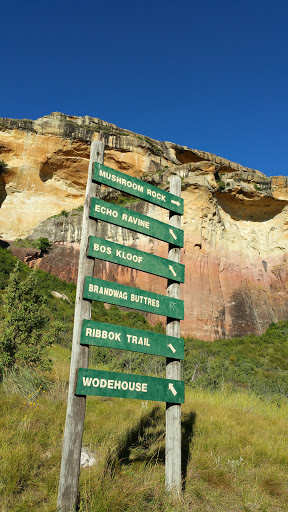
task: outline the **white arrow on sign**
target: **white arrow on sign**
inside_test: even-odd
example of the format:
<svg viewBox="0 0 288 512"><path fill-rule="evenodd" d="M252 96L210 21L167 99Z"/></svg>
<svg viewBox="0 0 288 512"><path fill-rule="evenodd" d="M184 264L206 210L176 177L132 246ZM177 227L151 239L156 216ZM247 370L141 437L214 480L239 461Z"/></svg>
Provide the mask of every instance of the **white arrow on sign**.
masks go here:
<svg viewBox="0 0 288 512"><path fill-rule="evenodd" d="M174 201L176 200L171 199L171 203L176 204L174 205L180 206L180 202L178 201Z"/></svg>
<svg viewBox="0 0 288 512"><path fill-rule="evenodd" d="M177 392L174 387L172 383L169 383L169 390L173 393L174 397L177 393Z"/></svg>
<svg viewBox="0 0 288 512"><path fill-rule="evenodd" d="M169 229L170 234L172 235L175 240L177 240L177 237L172 229Z"/></svg>
<svg viewBox="0 0 288 512"><path fill-rule="evenodd" d="M172 351L174 354L176 351L176 350L172 344L170 344L172 343L168 344L168 346Z"/></svg>
<svg viewBox="0 0 288 512"><path fill-rule="evenodd" d="M173 302L171 302L170 305L170 310L174 311L172 312L177 312L177 304Z"/></svg>
<svg viewBox="0 0 288 512"><path fill-rule="evenodd" d="M170 265L169 264L169 268L172 273L174 276L175 277L177 275L175 271L174 272L174 268Z"/></svg>

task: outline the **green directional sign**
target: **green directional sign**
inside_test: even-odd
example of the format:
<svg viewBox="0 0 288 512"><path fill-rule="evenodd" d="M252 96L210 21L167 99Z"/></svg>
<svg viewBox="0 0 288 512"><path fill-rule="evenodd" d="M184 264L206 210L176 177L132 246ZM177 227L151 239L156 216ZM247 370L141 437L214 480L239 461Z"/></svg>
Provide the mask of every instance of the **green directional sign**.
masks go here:
<svg viewBox="0 0 288 512"><path fill-rule="evenodd" d="M147 201L182 215L183 213L183 199L159 188L144 182L141 180L130 176L98 163L94 163L94 181L98 182L113 188L143 199Z"/></svg>
<svg viewBox="0 0 288 512"><path fill-rule="evenodd" d="M90 216L140 233L168 242L179 247L183 247L184 241L183 230L154 219L145 215L111 203L106 202L97 198L92 198L91 203Z"/></svg>
<svg viewBox="0 0 288 512"><path fill-rule="evenodd" d="M89 242L88 255L92 257L119 264L132 268L180 282L184 283L184 276L185 266L179 263L136 249L129 247L97 237L90 236Z"/></svg>
<svg viewBox="0 0 288 512"><path fill-rule="evenodd" d="M176 319L184 319L184 304L183 300L167 297L162 295L136 288L91 277L86 277L85 280L83 298L93 300L95 300L108 303L157 314L167 316Z"/></svg>
<svg viewBox="0 0 288 512"><path fill-rule="evenodd" d="M82 325L81 338L80 343L85 344L118 349L163 356L178 359L184 359L184 342L183 338L178 338L157 333L127 327L88 320L84 320Z"/></svg>
<svg viewBox="0 0 288 512"><path fill-rule="evenodd" d="M182 381L136 375L114 372L102 371L90 369L79 368L77 382L76 395L88 395L123 398L158 401L174 403L184 403L184 382Z"/></svg>

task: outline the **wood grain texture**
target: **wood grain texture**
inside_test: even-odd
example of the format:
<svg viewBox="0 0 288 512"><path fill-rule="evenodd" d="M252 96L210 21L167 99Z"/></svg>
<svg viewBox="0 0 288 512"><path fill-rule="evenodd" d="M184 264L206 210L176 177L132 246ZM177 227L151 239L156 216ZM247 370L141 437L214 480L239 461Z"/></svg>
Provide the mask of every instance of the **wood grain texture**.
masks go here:
<svg viewBox="0 0 288 512"><path fill-rule="evenodd" d="M166 403L166 432L165 455L165 480L166 490L174 492L179 495L181 491L181 404L176 404ZM166 378L169 379L181 380L181 364L179 359L166 358ZM167 318L166 334L170 336L180 337L180 321L172 318ZM167 286L167 296L180 299L180 284L168 279ZM177 196L181 197L181 178L175 175L170 178L170 192ZM168 254L168 259L176 262L180 262L180 248L174 246L169 243ZM181 216L174 213L170 212L169 224L174 227L181 228Z"/></svg>
<svg viewBox="0 0 288 512"><path fill-rule="evenodd" d="M96 221L89 218L89 211L91 198L99 195L100 186L92 182L93 170L93 162L103 163L104 149L104 143L100 141L94 141L91 145L90 159L83 215L83 218L76 297L72 349L69 384L67 411L63 444L57 506L59 511L64 512L72 512L76 507L77 501L81 451L86 402L86 397L79 397L74 394L75 392L78 369L79 367L88 368L89 347L80 345L80 341L82 322L84 319L91 320L91 301L83 300L83 292L85 276L92 276L94 269L94 259L86 257L89 237L96 234Z"/></svg>

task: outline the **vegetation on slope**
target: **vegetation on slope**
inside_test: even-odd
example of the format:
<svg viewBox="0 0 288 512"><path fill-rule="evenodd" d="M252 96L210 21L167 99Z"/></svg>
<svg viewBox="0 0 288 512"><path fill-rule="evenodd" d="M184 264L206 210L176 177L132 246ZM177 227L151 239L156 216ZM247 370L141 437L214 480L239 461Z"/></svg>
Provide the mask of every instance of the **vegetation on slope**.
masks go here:
<svg viewBox="0 0 288 512"><path fill-rule="evenodd" d="M271 326L261 337L252 336L209 343L191 339L185 340L184 376L187 383L182 419L183 451L182 455L183 497L176 500L164 493L165 404L107 398L88 397L83 444L95 454L97 465L80 470L80 512L87 512L145 512L278 512L287 510L288 489L287 476L288 462L286 441L288 404L287 397L287 347L288 321ZM38 292L46 297L45 314L51 323L60 322L64 327L58 344L47 348L47 355L53 362L53 370L36 375L24 365L20 372L6 372L0 386L0 441L1 449L0 490L1 512L56 512L56 500L60 466L62 437L65 419L74 306L75 287L41 271L36 271ZM90 366L123 371L163 375L164 359L126 352L92 347ZM144 317L136 312L124 313L114 306L107 310L102 303L94 303L93 317L104 322L127 325L144 329L151 329ZM7 251L0 248L0 285L3 303L10 274L17 260ZM50 296L52 289L66 294L72 303ZM32 273L25 265L19 264L20 276L23 281ZM2 307L0 325L5 321Z"/></svg>
<svg viewBox="0 0 288 512"><path fill-rule="evenodd" d="M185 339L185 357L183 367L183 374L186 384L196 389L220 390L227 386L233 390L244 389L255 392L258 396L273 397L279 401L288 397L288 322L280 322L276 325L272 324L262 336L256 336L252 335L241 338L234 338L230 340L216 340L212 344L191 338ZM59 342L62 346L71 347L73 323L75 293L76 289L74 283L67 283L50 274L37 270L36 274L39 290L46 298L45 312L52 324L56 322L62 325ZM90 366L99 368L105 366L112 371L126 371L134 373L164 376L165 368L165 360L161 357L153 356L125 351L94 347L90 351ZM112 306L107 310L103 303L92 302L92 318L95 320L147 330L165 332L160 324L153 328L142 315L135 311L123 312L116 306ZM9 251L0 248L0 290L7 286L10 273L18 260ZM51 290L66 294L72 304L51 296ZM22 280L32 272L23 264L19 264Z"/></svg>
<svg viewBox="0 0 288 512"><path fill-rule="evenodd" d="M52 330L51 328L47 329L48 319L44 312L44 297L39 292L35 272L32 272L25 280L21 280L19 265L19 261L10 275L8 286L5 291L3 309L4 317L0 325L0 376L6 371L20 367L26 367L44 370L51 368L51 362L45 354L46 348L58 340L57 332L63 327L58 325Z"/></svg>
<svg viewBox="0 0 288 512"><path fill-rule="evenodd" d="M254 392L260 396L277 397L278 401L288 396L288 322L283 321L276 324L271 324L264 334L260 336L250 335L245 337L226 340L219 340L209 343L194 339L187 339L185 343L185 352L184 369L186 382L194 388L202 388L211 390L222 389L226 384L232 389L246 389Z"/></svg>
<svg viewBox="0 0 288 512"><path fill-rule="evenodd" d="M42 237L40 238L35 240L23 239L19 238L13 242L13 246L16 247L28 247L35 248L39 250L43 253L47 253L51 247L52 244L49 241L46 237Z"/></svg>
<svg viewBox="0 0 288 512"><path fill-rule="evenodd" d="M52 275L40 270L33 271L16 258L6 249L0 248L0 305L2 303L0 318L0 333L3 326L5 310L3 306L5 302L4 298L7 294L7 286L15 265L17 265L19 276L19 282L25 282L29 276L34 275L35 285L38 295L38 302L43 301L43 312L49 321L51 328L57 326L58 332L58 341L62 346L71 347L73 328L74 305L76 290L75 284L63 281ZM112 306L107 310L103 303L92 302L92 319L109 323L128 326L140 329L158 331L163 332L163 327L159 323L156 327L152 327L143 316L136 311L123 312L116 306ZM97 357L98 364L104 364L111 360L111 365L118 364L119 368L131 368L131 362L133 362L129 354L124 351L116 350L111 356L111 350L107 349L99 349ZM50 291L56 291L66 295L70 302L52 296ZM141 353L134 366L141 370L142 366L138 361L144 361ZM95 359L95 351L91 351L91 365ZM28 298L26 296L25 300L26 306ZM155 357L155 361L159 360Z"/></svg>
<svg viewBox="0 0 288 512"><path fill-rule="evenodd" d="M164 451L165 405L151 402L88 397L83 444L93 452L97 462L94 466L80 469L80 512L87 512L246 512L286 512L288 495L287 476L288 463L286 438L288 406L264 402L246 391L238 392L192 390L188 388L182 414L184 487L182 500L175 500L164 493ZM56 501L60 467L62 435L65 419L69 365L69 350L58 346L51 348L50 356L54 361L50 390L45 393L37 392L38 400L31 403L30 398L19 394L1 393L0 406L1 465L0 476L1 512L56 512Z"/></svg>

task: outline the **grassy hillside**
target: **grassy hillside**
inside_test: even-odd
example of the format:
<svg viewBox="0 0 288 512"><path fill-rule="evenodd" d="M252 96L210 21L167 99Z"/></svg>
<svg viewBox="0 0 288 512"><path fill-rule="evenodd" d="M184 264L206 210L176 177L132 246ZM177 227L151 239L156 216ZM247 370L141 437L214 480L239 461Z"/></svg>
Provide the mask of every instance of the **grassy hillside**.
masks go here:
<svg viewBox="0 0 288 512"><path fill-rule="evenodd" d="M185 343L186 350L184 368L186 382L195 388L202 388L212 390L221 389L226 386L233 390L242 389L255 392L259 396L274 398L278 402L288 397L288 322L283 321L276 324L271 324L264 334L260 336L251 335L241 338L235 338L228 340L220 340L210 343L188 338Z"/></svg>
<svg viewBox="0 0 288 512"><path fill-rule="evenodd" d="M283 403L280 407L271 401L267 402L246 391L238 392L194 390L188 388L182 414L184 490L182 500L175 501L164 494L164 449L165 415L164 404L158 403L88 397L83 444L94 452L97 465L81 469L80 486L80 510L84 512L133 512L137 511L170 512L234 512L247 511L275 512L287 510L288 491L287 478L288 462L287 449L288 405ZM8 381L3 383L0 404L1 467L0 472L1 512L55 512L61 453L61 444L65 415L69 367L69 349L57 346L51 349L54 366L49 388L45 393L36 390L36 398L10 392Z"/></svg>
<svg viewBox="0 0 288 512"><path fill-rule="evenodd" d="M81 469L80 482L80 512L130 512L134 511L163 512L278 512L287 510L288 494L288 458L287 454L288 398L287 380L288 322L273 325L262 335L209 343L193 339L185 340L184 378L187 384L182 416L182 445L183 497L177 501L164 493L165 404L132 400L88 397L83 444L93 452L97 462L95 466ZM56 320L66 325L59 344L49 348L49 355L54 363L52 373L36 374L26 369L5 375L0 385L0 512L56 512L56 502L61 456L61 445L65 419L74 306L75 286L37 270L40 287L47 299L46 312L52 322ZM164 376L164 358L93 347L90 351L90 367ZM100 303L93 305L93 318L110 323L117 323L145 329L151 329L144 317L136 312L124 313L114 306L108 310ZM7 250L0 249L0 286L3 298L10 273L15 264L15 259ZM71 304L51 296L51 290L67 294ZM23 278L31 271L24 265L20 265Z"/></svg>

